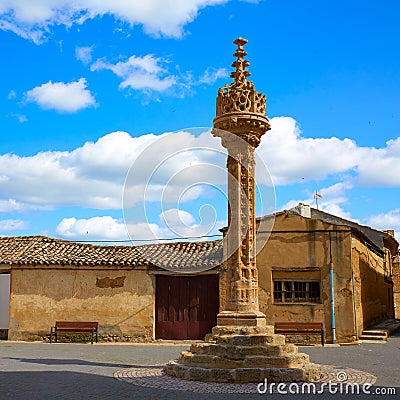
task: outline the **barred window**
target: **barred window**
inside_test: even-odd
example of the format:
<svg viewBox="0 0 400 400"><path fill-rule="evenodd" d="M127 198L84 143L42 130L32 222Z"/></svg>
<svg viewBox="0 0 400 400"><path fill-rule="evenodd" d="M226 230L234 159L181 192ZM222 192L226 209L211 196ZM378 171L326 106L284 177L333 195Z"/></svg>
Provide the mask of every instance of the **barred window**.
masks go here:
<svg viewBox="0 0 400 400"><path fill-rule="evenodd" d="M321 302L320 295L320 282L316 281L279 281L275 280L274 283L274 303L287 303L304 302L319 303Z"/></svg>

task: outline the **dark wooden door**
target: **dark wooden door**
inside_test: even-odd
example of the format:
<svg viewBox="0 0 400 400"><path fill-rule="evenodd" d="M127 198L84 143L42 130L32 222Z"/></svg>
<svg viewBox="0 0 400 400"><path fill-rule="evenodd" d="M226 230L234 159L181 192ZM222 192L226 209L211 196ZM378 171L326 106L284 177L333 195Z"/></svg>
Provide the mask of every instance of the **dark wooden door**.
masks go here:
<svg viewBox="0 0 400 400"><path fill-rule="evenodd" d="M177 276L157 275L156 280L156 339L203 339L206 334L210 332L212 327L216 325L219 306L219 275L214 274L210 275L188 276Z"/></svg>

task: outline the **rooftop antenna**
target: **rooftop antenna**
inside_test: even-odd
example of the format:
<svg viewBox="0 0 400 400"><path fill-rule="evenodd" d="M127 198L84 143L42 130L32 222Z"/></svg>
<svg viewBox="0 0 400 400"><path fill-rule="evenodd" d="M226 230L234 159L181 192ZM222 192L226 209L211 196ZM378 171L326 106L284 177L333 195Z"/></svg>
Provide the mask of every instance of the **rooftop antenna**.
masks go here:
<svg viewBox="0 0 400 400"><path fill-rule="evenodd" d="M319 211L318 198L322 198L323 196L317 191L319 190L316 190L314 196L313 196L315 200L316 204L317 211L318 209Z"/></svg>

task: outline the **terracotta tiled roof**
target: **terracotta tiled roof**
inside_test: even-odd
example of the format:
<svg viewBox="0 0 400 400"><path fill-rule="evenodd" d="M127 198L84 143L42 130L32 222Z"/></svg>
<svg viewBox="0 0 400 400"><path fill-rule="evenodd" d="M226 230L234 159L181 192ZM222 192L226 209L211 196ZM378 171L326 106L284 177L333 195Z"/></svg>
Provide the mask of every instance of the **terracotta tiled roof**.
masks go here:
<svg viewBox="0 0 400 400"><path fill-rule="evenodd" d="M219 266L222 261L222 239L217 241L199 242L179 242L162 244L158 244L142 246L137 247L143 258L147 260L151 265L156 265L163 269L172 270L186 270L184 272L206 270Z"/></svg>
<svg viewBox="0 0 400 400"><path fill-rule="evenodd" d="M101 265L124 266L150 266L176 270L192 271L204 270L218 266L222 259L222 241L196 242L180 242L139 246L104 246L74 242L40 236L22 236L20 237L0 237L0 264L19 265L83 265L92 266Z"/></svg>

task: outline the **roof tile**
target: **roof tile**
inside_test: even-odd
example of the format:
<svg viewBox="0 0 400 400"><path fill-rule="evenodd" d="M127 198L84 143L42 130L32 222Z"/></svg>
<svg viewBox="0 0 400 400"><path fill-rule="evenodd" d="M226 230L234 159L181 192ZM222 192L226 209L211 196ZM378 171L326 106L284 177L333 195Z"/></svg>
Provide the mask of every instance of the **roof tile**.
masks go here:
<svg viewBox="0 0 400 400"><path fill-rule="evenodd" d="M69 241L41 236L22 236L20 237L0 237L0 264L17 265L86 265L91 266L102 265L125 266L149 266L172 270L176 270L184 272L206 270L220 265L222 258L222 240L203 242L181 242L154 244L139 246L103 246Z"/></svg>

